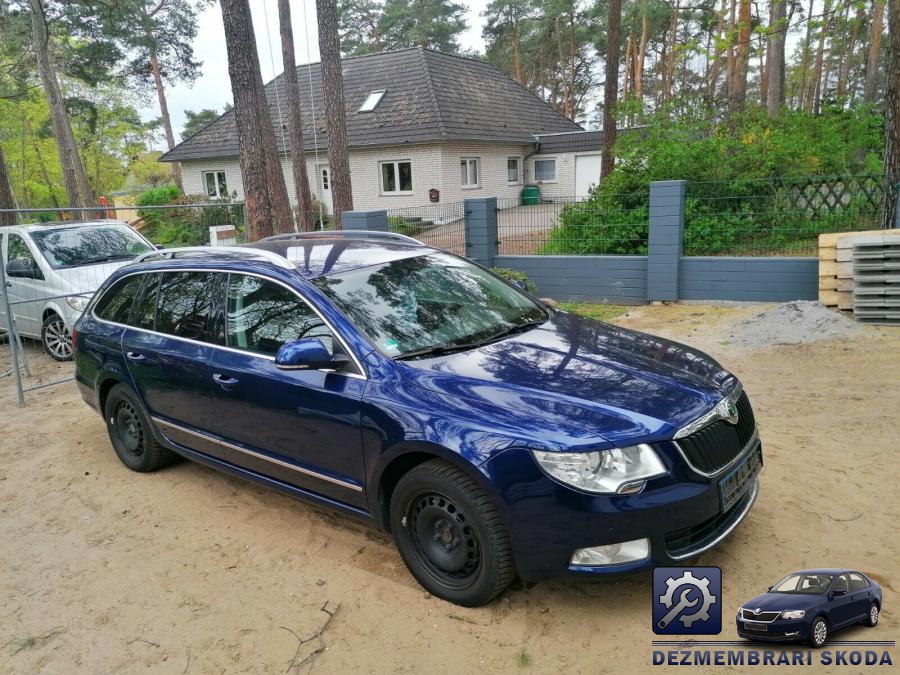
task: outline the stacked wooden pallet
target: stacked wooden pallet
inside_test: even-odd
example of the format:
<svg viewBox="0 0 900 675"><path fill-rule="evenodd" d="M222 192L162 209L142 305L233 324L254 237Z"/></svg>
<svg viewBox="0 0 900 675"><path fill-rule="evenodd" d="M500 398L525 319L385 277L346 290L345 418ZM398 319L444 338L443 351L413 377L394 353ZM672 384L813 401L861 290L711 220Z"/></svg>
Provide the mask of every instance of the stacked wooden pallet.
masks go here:
<svg viewBox="0 0 900 675"><path fill-rule="evenodd" d="M848 311L852 310L854 305L853 294L853 242L860 237L884 235L900 235L900 230L883 230L831 233L819 235L819 300L825 305Z"/></svg>

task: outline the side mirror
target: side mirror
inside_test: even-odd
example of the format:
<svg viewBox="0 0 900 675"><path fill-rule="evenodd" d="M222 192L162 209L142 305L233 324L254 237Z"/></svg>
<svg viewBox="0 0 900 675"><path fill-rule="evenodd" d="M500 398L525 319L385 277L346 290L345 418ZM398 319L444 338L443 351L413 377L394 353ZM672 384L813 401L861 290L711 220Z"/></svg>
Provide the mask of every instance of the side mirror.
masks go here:
<svg viewBox="0 0 900 675"><path fill-rule="evenodd" d="M835 586L832 591L832 595L834 596L838 596L846 594L847 590L845 587L841 586Z"/></svg>
<svg viewBox="0 0 900 675"><path fill-rule="evenodd" d="M12 277L37 279L42 277L39 269L28 264L23 259L14 259L9 261L6 267L6 275Z"/></svg>
<svg viewBox="0 0 900 675"><path fill-rule="evenodd" d="M348 360L342 356L333 356L319 338L303 338L296 340L288 341L281 346L276 354L275 363L277 368L287 370L319 370L324 369L339 370L347 364Z"/></svg>
<svg viewBox="0 0 900 675"><path fill-rule="evenodd" d="M769 586L767 590L767 591L771 591L774 586Z"/></svg>

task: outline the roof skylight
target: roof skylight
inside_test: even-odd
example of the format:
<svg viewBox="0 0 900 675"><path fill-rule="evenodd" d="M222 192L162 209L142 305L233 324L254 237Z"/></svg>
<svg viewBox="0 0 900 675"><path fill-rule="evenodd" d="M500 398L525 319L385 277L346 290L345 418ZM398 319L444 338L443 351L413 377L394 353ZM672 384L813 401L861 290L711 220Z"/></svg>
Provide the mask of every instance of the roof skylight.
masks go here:
<svg viewBox="0 0 900 675"><path fill-rule="evenodd" d="M377 90L371 92L365 100L359 109L359 112L372 112L377 106L386 92L383 90Z"/></svg>

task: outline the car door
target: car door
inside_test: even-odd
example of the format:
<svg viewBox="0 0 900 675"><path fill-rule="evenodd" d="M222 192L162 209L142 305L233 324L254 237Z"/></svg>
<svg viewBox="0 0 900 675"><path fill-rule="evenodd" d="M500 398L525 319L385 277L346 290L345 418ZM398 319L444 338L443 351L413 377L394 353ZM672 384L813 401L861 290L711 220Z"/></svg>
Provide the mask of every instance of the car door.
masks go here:
<svg viewBox="0 0 900 675"><path fill-rule="evenodd" d="M833 629L846 625L854 621L854 602L847 574L841 574L834 581L829 591L828 610L829 620ZM847 592L842 595L834 595L834 588L841 587L845 588Z"/></svg>
<svg viewBox="0 0 900 675"><path fill-rule="evenodd" d="M848 592L849 593L854 620L860 620L865 619L868 615L870 606L872 601L869 583L861 574L854 572L847 573L850 585Z"/></svg>
<svg viewBox="0 0 900 675"><path fill-rule="evenodd" d="M178 444L209 454L219 455L219 444L209 436L209 430L215 427L209 362L214 343L222 342L221 297L224 275L205 271L168 271L148 274L132 315L129 327L123 331L122 348L130 377L146 408L166 437Z"/></svg>
<svg viewBox="0 0 900 675"><path fill-rule="evenodd" d="M6 271L6 285L12 313L16 320L16 324L20 333L32 336L40 336L42 325L42 310L44 299L53 294L48 291L46 277L36 256L23 235L9 231L4 239L3 264ZM11 261L19 261L22 265L22 269L10 270L8 266Z"/></svg>
<svg viewBox="0 0 900 675"><path fill-rule="evenodd" d="M360 426L361 402L366 379L354 363L342 372L278 369L274 362L275 353L285 341L307 337L319 337L329 350L347 350L322 319L296 291L276 281L258 276L230 273L227 283L225 321L226 349L214 350L211 363L217 427L235 464L298 487L349 504L364 505L363 485L364 467Z"/></svg>

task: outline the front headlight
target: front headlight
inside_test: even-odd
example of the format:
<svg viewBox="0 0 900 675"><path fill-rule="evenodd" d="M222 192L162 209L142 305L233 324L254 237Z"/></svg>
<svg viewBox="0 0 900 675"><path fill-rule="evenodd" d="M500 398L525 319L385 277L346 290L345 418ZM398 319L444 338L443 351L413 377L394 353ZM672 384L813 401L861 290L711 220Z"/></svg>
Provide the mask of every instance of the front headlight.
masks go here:
<svg viewBox="0 0 900 675"><path fill-rule="evenodd" d="M65 298L67 303L74 311L83 312L89 304L90 298L83 296L69 296Z"/></svg>
<svg viewBox="0 0 900 675"><path fill-rule="evenodd" d="M582 453L564 453L533 450L532 453L540 467L552 477L564 483L585 491L609 494L638 491L641 481L666 474L666 470L658 456L649 445L643 444L629 447Z"/></svg>
<svg viewBox="0 0 900 675"><path fill-rule="evenodd" d="M802 619L805 615L805 610L793 610L791 611L783 611L779 617L781 619Z"/></svg>

